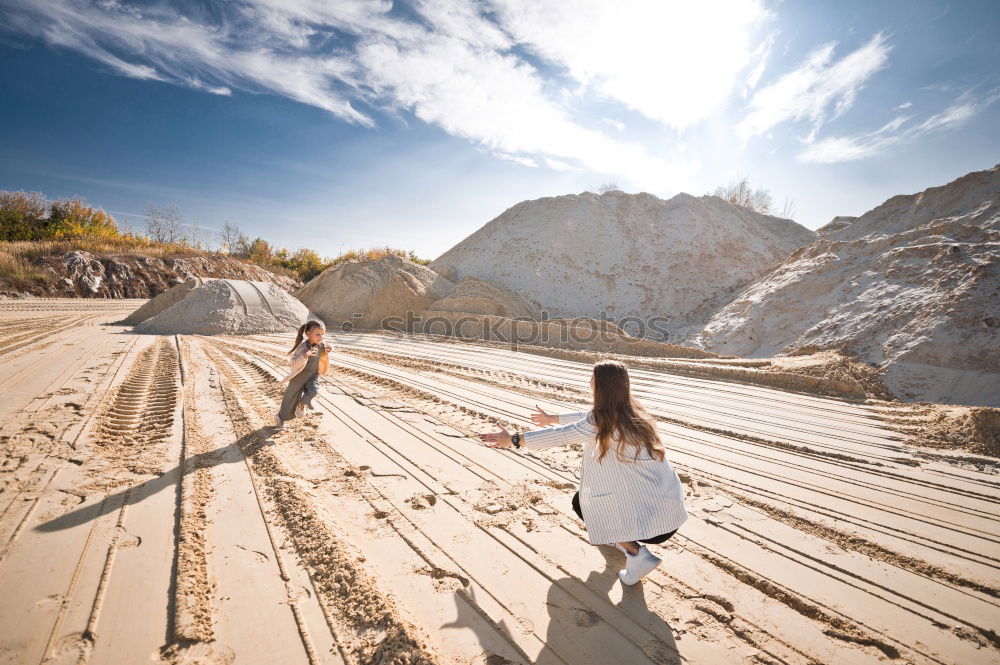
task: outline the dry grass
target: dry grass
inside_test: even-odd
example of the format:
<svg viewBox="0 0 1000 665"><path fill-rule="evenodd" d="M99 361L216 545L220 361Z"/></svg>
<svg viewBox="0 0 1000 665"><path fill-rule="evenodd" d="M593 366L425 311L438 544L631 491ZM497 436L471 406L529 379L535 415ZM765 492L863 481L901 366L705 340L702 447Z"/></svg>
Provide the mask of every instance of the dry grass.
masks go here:
<svg viewBox="0 0 1000 665"><path fill-rule="evenodd" d="M33 266L32 262L42 257L61 255L74 250L85 251L96 255L115 256L123 255L154 258L224 257L261 267L277 275L300 281L303 277L300 273L271 261L264 265L260 262L227 254L195 248L183 243L166 244L154 242L140 236L125 235L115 238L81 238L68 240L14 241L0 241L0 279L5 281L4 288L30 289L31 285L50 280L52 275ZM418 257L411 251L384 246L349 250L319 267L324 268L347 260L371 260L392 254L426 265L429 261Z"/></svg>
<svg viewBox="0 0 1000 665"><path fill-rule="evenodd" d="M124 236L117 238L29 241L0 241L0 284L4 290L26 291L31 292L41 284L52 281L55 277L52 273L33 264L35 260L42 257L63 254L75 250L81 250L100 255L118 255L125 254L146 257L162 258L169 257L212 256L213 253L184 246L156 244L134 236Z"/></svg>
<svg viewBox="0 0 1000 665"><path fill-rule="evenodd" d="M376 260L388 255L395 255L409 260L422 265L430 264L429 260L419 258L411 249L409 251L387 246L364 248L347 250L331 260L331 265L335 265L342 262L353 260Z"/></svg>
<svg viewBox="0 0 1000 665"><path fill-rule="evenodd" d="M13 243L0 243L0 280L4 280L14 290L27 289L32 285L47 281L51 276L38 270L33 266L21 255L7 247Z"/></svg>
<svg viewBox="0 0 1000 665"><path fill-rule="evenodd" d="M180 244L158 244L133 236L125 236L120 238L110 239L86 239L0 242L0 253L9 254L29 261L40 257L63 254L75 250L79 250L97 254L116 255L125 254L137 256L157 258L185 256L213 256L217 254Z"/></svg>

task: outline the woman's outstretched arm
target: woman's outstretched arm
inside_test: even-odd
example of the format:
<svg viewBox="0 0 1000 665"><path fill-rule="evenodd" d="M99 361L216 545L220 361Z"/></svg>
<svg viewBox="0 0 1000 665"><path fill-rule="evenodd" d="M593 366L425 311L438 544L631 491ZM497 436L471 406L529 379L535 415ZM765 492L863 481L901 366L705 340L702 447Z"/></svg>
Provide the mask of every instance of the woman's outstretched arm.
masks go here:
<svg viewBox="0 0 1000 665"><path fill-rule="evenodd" d="M545 426L555 424L563 425L573 423L586 417L589 412L585 411L556 414L547 413L536 404L536 412L531 414L531 419L534 424L540 426Z"/></svg>
<svg viewBox="0 0 1000 665"><path fill-rule="evenodd" d="M596 431L593 425L587 418L587 413L574 414L581 417L566 424L532 431L527 431L522 434L522 447L528 449L535 449L559 446L564 447L573 444L583 445L596 437Z"/></svg>
<svg viewBox="0 0 1000 665"><path fill-rule="evenodd" d="M560 413L558 416L558 424L563 425L570 424L585 419L589 415L590 411L582 411L578 412L574 412Z"/></svg>
<svg viewBox="0 0 1000 665"><path fill-rule="evenodd" d="M534 449L559 446L566 446L576 443L583 444L593 439L596 434L593 424L587 419L587 413L581 413L582 418L568 424L536 430L522 432L519 447ZM479 438L494 448L506 448L513 447L512 434L505 428L501 426L499 431L482 435Z"/></svg>

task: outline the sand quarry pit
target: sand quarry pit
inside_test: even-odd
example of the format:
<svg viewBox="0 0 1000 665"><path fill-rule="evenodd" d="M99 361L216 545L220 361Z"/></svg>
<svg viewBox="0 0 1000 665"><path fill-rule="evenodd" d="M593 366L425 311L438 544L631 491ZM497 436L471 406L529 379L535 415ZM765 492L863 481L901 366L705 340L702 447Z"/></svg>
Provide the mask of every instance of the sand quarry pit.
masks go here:
<svg viewBox="0 0 1000 665"><path fill-rule="evenodd" d="M579 453L570 449L521 454L482 448L471 437L500 423L527 426L535 403L550 411L580 410L586 395L589 362L419 335L364 333L328 335L335 348L316 412L275 433L268 425L280 396L274 378L282 372L291 335L136 335L116 323L142 305L138 301L21 299L0 302L0 438L0 662L11 663L561 663L1000 663L1000 490L996 457L908 445L903 432L927 424L926 407L833 398L674 371L659 358L633 370L634 390L660 422L670 457L685 484L691 519L660 553L665 564L638 586L624 589L615 577L624 560L614 549L590 547L570 505Z"/></svg>

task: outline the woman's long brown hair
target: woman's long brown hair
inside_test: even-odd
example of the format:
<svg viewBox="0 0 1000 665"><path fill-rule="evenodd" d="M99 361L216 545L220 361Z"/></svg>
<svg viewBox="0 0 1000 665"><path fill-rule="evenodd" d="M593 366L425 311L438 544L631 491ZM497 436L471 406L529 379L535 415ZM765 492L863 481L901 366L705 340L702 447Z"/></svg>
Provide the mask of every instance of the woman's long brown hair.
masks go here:
<svg viewBox="0 0 1000 665"><path fill-rule="evenodd" d="M628 370L622 363L614 361L600 361L593 368L594 388L594 403L593 412L597 430L597 439L599 450L598 461L602 461L615 440L615 452L620 460L635 459L640 449L644 449L652 457L661 461L665 460L665 450L656 430L653 419L631 395Z"/></svg>
<svg viewBox="0 0 1000 665"><path fill-rule="evenodd" d="M305 334L316 327L324 327L323 324L316 320L310 320L299 327L293 348L287 353L290 354L296 350L303 339Z"/></svg>

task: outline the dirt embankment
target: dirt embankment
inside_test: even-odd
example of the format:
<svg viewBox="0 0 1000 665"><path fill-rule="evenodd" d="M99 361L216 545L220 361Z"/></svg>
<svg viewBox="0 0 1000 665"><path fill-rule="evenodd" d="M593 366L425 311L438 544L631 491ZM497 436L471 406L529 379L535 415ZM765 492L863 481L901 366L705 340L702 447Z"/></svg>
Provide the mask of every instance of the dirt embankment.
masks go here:
<svg viewBox="0 0 1000 665"><path fill-rule="evenodd" d="M218 278L259 281L272 283L289 292L302 286L298 281L224 255L204 255L156 257L124 254L94 254L84 251L76 250L62 254L37 257L29 260L31 267L46 279L14 282L0 276L0 292L25 292L31 295L49 297L122 298L151 298L184 281L195 278Z"/></svg>
<svg viewBox="0 0 1000 665"><path fill-rule="evenodd" d="M908 443L920 446L950 450L957 450L993 457L1000 457L1000 409L988 407L969 407L923 403L912 406L907 413L889 415L884 418L908 437Z"/></svg>
<svg viewBox="0 0 1000 665"><path fill-rule="evenodd" d="M715 358L715 354L697 349L646 339L634 338L610 323L591 319L560 319L553 321L532 321L464 312L452 312L429 309L422 313L420 318L409 327L412 332L421 332L484 342L497 342L518 348L526 347L606 354L619 354L633 356L700 358Z"/></svg>

